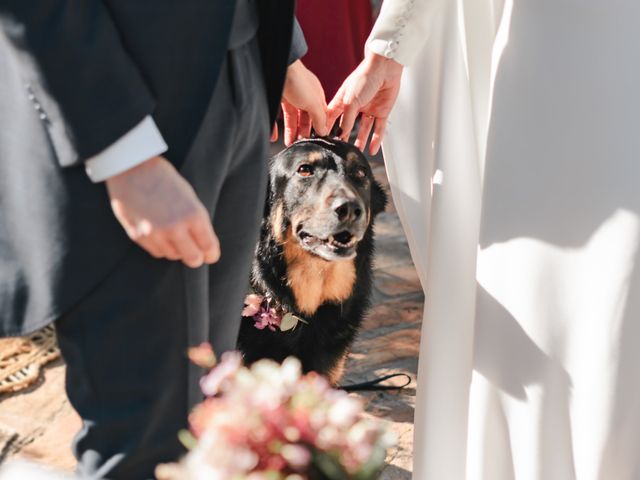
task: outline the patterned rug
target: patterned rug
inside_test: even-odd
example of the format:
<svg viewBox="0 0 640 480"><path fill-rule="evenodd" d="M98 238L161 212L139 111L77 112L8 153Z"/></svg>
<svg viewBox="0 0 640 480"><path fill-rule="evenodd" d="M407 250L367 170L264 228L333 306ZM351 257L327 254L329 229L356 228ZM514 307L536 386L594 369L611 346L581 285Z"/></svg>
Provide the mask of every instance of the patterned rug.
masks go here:
<svg viewBox="0 0 640 480"><path fill-rule="evenodd" d="M24 389L38 380L41 368L48 363L56 359L61 355L57 345L55 331L53 326L48 326L27 336L12 338L0 338L0 393L14 392Z"/></svg>

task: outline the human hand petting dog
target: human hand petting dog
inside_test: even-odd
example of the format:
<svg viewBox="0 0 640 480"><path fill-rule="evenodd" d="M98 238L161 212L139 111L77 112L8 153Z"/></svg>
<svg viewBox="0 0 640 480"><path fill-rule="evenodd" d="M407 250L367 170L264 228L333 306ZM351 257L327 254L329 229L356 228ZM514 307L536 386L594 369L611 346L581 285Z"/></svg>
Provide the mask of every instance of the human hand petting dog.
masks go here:
<svg viewBox="0 0 640 480"><path fill-rule="evenodd" d="M312 126L318 135L325 136L330 132L327 126L327 106L324 91L319 80L311 71L307 69L301 61L297 60L288 67L281 104L283 110L284 124L284 143L288 146L298 139L310 137ZM277 140L277 126L271 140Z"/></svg>
<svg viewBox="0 0 640 480"><path fill-rule="evenodd" d="M217 262L220 256L220 245L207 211L198 198L192 187L164 157L158 156L150 159L129 170L105 180L114 213L130 238L154 257L181 261L189 267L196 268L205 263L210 264Z"/></svg>
<svg viewBox="0 0 640 480"><path fill-rule="evenodd" d="M395 102L399 91L403 65L397 62L367 50L364 59L356 69L346 79L328 106L327 126L330 131L337 119L341 115L339 138L344 141L348 140L358 114L362 112L362 116L355 146L363 151L372 128L373 132L369 148L370 154L376 154L380 148L388 117Z"/></svg>

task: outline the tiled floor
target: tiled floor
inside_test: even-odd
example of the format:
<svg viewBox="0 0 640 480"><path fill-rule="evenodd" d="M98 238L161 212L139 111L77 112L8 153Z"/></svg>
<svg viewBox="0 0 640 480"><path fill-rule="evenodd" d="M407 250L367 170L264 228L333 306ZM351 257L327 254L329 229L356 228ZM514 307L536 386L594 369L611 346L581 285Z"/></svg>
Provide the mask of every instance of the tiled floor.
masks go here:
<svg viewBox="0 0 640 480"><path fill-rule="evenodd" d="M392 204L377 219L377 254L375 264L375 280L372 309L349 358L344 383L355 383L388 373L402 372L410 375L414 381L401 392L374 392L361 394L367 403L367 412L388 422L399 439L398 447L390 452L387 467L381 477L386 480L410 480L415 392L415 380L422 313L423 296L397 216ZM73 434L81 424L69 404L64 391L64 363L59 360L45 368L43 380L23 393L0 396L0 461L15 458L28 458L67 470L73 469L74 461L69 447ZM371 160L375 175L383 184L387 185L382 160L378 157Z"/></svg>

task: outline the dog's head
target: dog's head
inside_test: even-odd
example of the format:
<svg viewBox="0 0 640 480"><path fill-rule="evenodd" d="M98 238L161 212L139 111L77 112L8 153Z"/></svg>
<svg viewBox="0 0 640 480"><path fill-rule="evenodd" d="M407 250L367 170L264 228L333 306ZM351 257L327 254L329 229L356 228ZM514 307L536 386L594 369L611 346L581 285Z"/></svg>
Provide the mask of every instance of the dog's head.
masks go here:
<svg viewBox="0 0 640 480"><path fill-rule="evenodd" d="M272 159L270 171L270 212L272 226L277 239L298 242L303 249L328 261L354 258L359 240L363 238L375 215L383 211L387 201L385 192L375 180L367 159L358 149L347 143L334 139L316 138L296 142Z"/></svg>

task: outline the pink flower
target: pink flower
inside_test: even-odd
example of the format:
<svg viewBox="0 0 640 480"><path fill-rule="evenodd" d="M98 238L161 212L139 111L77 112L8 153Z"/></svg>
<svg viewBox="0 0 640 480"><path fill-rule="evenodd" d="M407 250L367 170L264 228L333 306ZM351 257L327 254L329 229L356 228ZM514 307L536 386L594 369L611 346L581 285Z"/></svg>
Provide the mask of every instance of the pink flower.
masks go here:
<svg viewBox="0 0 640 480"><path fill-rule="evenodd" d="M261 309L262 302L264 301L264 297L260 295L254 294L250 294L245 297L244 304L245 302L245 307L242 312L242 317L251 317L257 314Z"/></svg>
<svg viewBox="0 0 640 480"><path fill-rule="evenodd" d="M328 419L331 424L339 428L348 428L356 423L363 409L362 404L356 399L345 395L344 397L337 399L329 409Z"/></svg>
<svg viewBox="0 0 640 480"><path fill-rule="evenodd" d="M277 327L281 326L282 318L275 308L270 307L271 298L256 294L250 294L246 296L244 301L245 307L242 312L242 317L252 317L255 322L254 324L255 328L262 330L266 328L275 332Z"/></svg>
<svg viewBox="0 0 640 480"><path fill-rule="evenodd" d="M210 369L214 367L216 363L216 357L211 345L205 342L198 346L189 348L188 352L188 356L191 361L198 366L206 369Z"/></svg>
<svg viewBox="0 0 640 480"><path fill-rule="evenodd" d="M362 402L349 396L344 392L331 389L326 379L314 373L301 375L299 360L286 359L282 366L270 360L261 360L249 368L241 366L241 355L237 352L223 355L220 363L202 381L202 389L209 397L194 409L189 418L191 432L196 441L183 461L172 469L162 467L163 480L179 480L189 478L256 480L280 479L301 480L320 465L323 458L339 463L350 478L372 480L374 473L383 465L385 450L393 443L378 423L362 417ZM258 328L276 328L278 317L275 309L269 307L269 299L265 297L258 313L252 317ZM208 354L209 350L204 346L200 353Z"/></svg>
<svg viewBox="0 0 640 480"><path fill-rule="evenodd" d="M221 385L228 379L233 378L237 372L242 366L242 355L238 352L235 351L223 353L221 362L212 370L200 380L200 385L202 390L205 395L210 396L216 395L220 389Z"/></svg>
<svg viewBox="0 0 640 480"><path fill-rule="evenodd" d="M254 326L261 330L267 327L272 331L276 331L276 327L280 327L281 317L277 313L274 308L263 308L254 317L255 322Z"/></svg>
<svg viewBox="0 0 640 480"><path fill-rule="evenodd" d="M287 444L282 448L281 455L287 462L290 466L296 469L301 469L307 467L311 460L311 454L308 449L300 445L296 444Z"/></svg>

